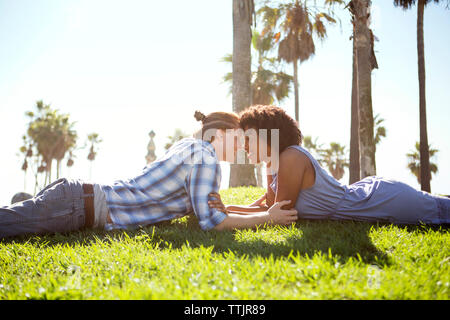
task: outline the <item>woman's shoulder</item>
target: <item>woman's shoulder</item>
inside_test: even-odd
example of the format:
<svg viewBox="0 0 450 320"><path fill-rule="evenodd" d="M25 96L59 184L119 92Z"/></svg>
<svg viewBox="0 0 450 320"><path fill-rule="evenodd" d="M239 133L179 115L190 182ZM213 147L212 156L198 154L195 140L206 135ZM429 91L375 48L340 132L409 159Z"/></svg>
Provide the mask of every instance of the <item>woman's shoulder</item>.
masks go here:
<svg viewBox="0 0 450 320"><path fill-rule="evenodd" d="M302 147L295 145L297 146L291 146L285 149L280 155L278 171L282 170L290 174L300 173L304 173L314 168L313 159Z"/></svg>
<svg viewBox="0 0 450 320"><path fill-rule="evenodd" d="M280 173L283 175L290 175L294 176L298 173L304 172L310 162L308 158L304 153L300 152L295 148L286 148L280 155L278 161L278 168L276 168L276 172L273 176L275 179Z"/></svg>
<svg viewBox="0 0 450 320"><path fill-rule="evenodd" d="M280 155L280 164L285 163L289 164L290 163L298 163L309 162L310 160L308 156L301 147L297 145L293 145L286 148Z"/></svg>

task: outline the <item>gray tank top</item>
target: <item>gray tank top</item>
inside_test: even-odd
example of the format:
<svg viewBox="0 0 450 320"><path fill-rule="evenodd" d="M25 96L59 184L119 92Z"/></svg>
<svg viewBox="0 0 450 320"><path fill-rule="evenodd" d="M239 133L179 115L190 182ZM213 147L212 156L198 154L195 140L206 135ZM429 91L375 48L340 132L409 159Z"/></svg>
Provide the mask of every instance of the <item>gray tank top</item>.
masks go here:
<svg viewBox="0 0 450 320"><path fill-rule="evenodd" d="M288 147L299 150L309 158L315 170L315 181L313 186L307 189L301 190L295 206L296 210L305 218L317 218L318 215L324 218L329 217L335 213L337 206L345 194L346 190L345 186L328 174L328 172L323 169L318 162L307 150L300 146L295 145ZM271 187L276 193L277 175L274 175Z"/></svg>
<svg viewBox="0 0 450 320"><path fill-rule="evenodd" d="M415 224L419 222L428 223L439 223L444 220L440 216L435 196L425 192L419 191L404 183L397 181L374 176L367 177L351 185L342 184L329 174L307 150L299 145L289 146L305 154L311 162L315 171L315 182L313 186L300 191L295 206L301 218L310 219L321 219L369 221L375 221L410 224ZM276 193L277 175L274 175L271 187Z"/></svg>

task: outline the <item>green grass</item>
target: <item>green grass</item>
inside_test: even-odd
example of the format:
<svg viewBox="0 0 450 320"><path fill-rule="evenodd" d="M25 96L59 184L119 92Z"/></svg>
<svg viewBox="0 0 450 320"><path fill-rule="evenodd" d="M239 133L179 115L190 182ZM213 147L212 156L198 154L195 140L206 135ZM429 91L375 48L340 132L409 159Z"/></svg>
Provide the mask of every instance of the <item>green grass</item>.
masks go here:
<svg viewBox="0 0 450 320"><path fill-rule="evenodd" d="M194 216L189 216L174 221L133 231L85 231L45 236L22 237L0 241L0 299L297 299L450 299L450 237L447 229L421 226L412 227L351 222L313 221L301 220L291 227L271 227L228 232L204 231L200 229ZM223 202L248 204L264 192L260 188L236 188L221 191Z"/></svg>

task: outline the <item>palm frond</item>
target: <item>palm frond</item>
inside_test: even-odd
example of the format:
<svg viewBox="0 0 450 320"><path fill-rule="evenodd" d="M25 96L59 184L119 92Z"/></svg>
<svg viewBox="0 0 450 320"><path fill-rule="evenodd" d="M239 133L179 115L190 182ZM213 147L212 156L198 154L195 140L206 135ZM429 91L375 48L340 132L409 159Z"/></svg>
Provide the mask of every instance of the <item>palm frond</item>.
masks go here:
<svg viewBox="0 0 450 320"><path fill-rule="evenodd" d="M219 62L227 62L232 63L232 54L227 54L219 60L221 61Z"/></svg>

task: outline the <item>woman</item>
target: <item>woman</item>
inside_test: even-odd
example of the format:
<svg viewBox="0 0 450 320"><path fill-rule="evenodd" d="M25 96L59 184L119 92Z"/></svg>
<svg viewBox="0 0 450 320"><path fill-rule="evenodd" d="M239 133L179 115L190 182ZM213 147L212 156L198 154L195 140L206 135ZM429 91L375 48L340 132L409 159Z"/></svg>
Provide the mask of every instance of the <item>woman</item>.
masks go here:
<svg viewBox="0 0 450 320"><path fill-rule="evenodd" d="M287 202L276 204L266 211L250 217L232 214L228 215L221 211L208 206L209 193L219 191L221 176L219 161L226 160L228 155L233 155L233 159L238 147L239 119L234 113L215 112L206 116L196 111L195 116L197 120L202 122L202 129L197 133L195 138L186 138L174 144L164 155L148 166L137 176L127 180L118 180L112 185L89 184L79 180L60 179L49 185L34 197L10 206L0 208L0 238L32 233L38 234L73 231L85 228L122 229L148 225L163 221L181 217L192 212L197 216L201 228L205 230L215 229L219 230L237 228L246 228L265 223L289 224L297 219L297 212L293 210L281 210L280 207Z"/></svg>
<svg viewBox="0 0 450 320"><path fill-rule="evenodd" d="M257 148L258 152L249 154L250 161L257 163L261 161L266 162L269 172L267 179L268 186L267 193L249 207L237 206L229 206L225 208L217 201L211 202L211 206L237 212L248 213L263 210L275 202L290 200L291 204L283 207L288 208L296 207L300 218L313 219L351 220L377 222L387 222L399 224L445 224L450 223L450 199L429 194L415 189L404 183L375 176L367 177L351 185L342 184L325 171L308 151L300 146L302 137L301 133L295 121L285 113L283 109L273 106L254 106L240 113L241 127L246 131L250 129L279 129L279 155L278 159L271 154L270 134L267 139L257 138ZM252 148L246 143L247 150ZM272 156L263 156L267 153Z"/></svg>

